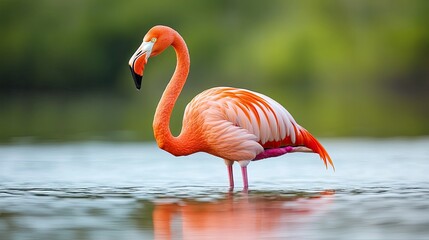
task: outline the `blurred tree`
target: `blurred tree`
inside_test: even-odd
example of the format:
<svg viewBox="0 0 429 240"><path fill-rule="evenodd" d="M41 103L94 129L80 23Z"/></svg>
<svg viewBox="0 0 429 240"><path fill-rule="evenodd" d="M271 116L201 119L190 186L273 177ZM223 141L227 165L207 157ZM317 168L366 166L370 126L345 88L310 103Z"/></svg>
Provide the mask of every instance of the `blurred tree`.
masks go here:
<svg viewBox="0 0 429 240"><path fill-rule="evenodd" d="M43 139L82 138L114 132L136 132L130 139L151 139L151 120L156 103L174 68L175 60L173 51L169 50L162 56L151 59L145 75L142 94L135 95L127 64L128 60L149 28L157 24L170 25L183 35L189 46L192 64L190 78L178 103L178 108L173 117L172 129L179 129L182 109L190 98L207 87L226 85L248 88L266 93L283 104L309 129L324 136L380 136L429 134L429 110L426 105L429 100L429 18L429 2L425 0L363 1L334 0L330 1L287 1L273 0L263 4L258 1L177 1L167 0L143 2L139 0L120 1L104 0L67 1L47 0L34 1L16 0L1 0L0 5L0 105L0 141L19 136L35 136ZM35 119L30 125L27 119Z"/></svg>

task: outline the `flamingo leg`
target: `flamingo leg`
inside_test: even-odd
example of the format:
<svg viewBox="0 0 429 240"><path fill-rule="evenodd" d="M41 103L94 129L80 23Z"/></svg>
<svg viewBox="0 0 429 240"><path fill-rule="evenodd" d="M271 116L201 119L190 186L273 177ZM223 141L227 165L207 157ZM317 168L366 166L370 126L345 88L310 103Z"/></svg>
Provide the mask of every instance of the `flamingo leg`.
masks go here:
<svg viewBox="0 0 429 240"><path fill-rule="evenodd" d="M247 166L243 166L245 167L241 167L243 182L243 189L246 189L244 190L248 189L248 181L247 170Z"/></svg>
<svg viewBox="0 0 429 240"><path fill-rule="evenodd" d="M243 180L243 190L247 190L248 188L248 181L247 166L250 162L249 160L245 160L243 161L239 161L239 163L241 167L242 176Z"/></svg>
<svg viewBox="0 0 429 240"><path fill-rule="evenodd" d="M229 180L230 189L233 189L234 187L234 182L233 171L233 167L234 161L232 161L224 159L224 161L227 167Z"/></svg>
<svg viewBox="0 0 429 240"><path fill-rule="evenodd" d="M233 171L232 165L227 165L228 173L229 181L229 185L231 189L234 188L234 184Z"/></svg>

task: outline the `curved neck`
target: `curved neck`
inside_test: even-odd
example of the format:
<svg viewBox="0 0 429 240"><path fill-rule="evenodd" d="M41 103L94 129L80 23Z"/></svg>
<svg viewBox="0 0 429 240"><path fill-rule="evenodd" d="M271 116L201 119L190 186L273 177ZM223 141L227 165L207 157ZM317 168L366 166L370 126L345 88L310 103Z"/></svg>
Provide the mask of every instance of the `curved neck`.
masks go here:
<svg viewBox="0 0 429 240"><path fill-rule="evenodd" d="M157 106L153 123L154 135L159 147L175 155L186 155L195 152L195 150L189 147L189 144L186 138L188 138L181 133L178 138L173 136L170 130L170 118L176 101L182 90L188 76L190 65L190 59L188 49L182 37L177 33L175 33L175 38L172 44L171 44L176 52L177 60L175 71L171 79L163 93L160 101Z"/></svg>

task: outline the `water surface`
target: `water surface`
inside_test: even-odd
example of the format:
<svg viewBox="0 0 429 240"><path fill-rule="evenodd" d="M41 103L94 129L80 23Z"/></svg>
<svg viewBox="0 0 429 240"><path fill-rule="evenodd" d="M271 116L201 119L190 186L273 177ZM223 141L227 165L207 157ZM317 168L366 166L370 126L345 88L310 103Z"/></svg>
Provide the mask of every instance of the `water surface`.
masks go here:
<svg viewBox="0 0 429 240"><path fill-rule="evenodd" d="M317 156L310 154L292 154L249 164L249 192L242 192L239 167L235 165L236 187L232 192L228 188L227 172L222 160L203 153L176 158L158 149L154 144L93 142L53 144L13 144L0 146L0 239L245 239L429 239L429 138L380 140L366 139L348 139L322 140L334 160L336 171L326 170Z"/></svg>

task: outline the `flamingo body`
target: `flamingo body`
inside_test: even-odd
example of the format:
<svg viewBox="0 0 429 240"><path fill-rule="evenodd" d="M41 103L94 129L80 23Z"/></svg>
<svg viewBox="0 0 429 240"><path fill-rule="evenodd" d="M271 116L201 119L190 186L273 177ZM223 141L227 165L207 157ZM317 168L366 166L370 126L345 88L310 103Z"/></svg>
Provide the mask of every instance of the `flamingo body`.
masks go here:
<svg viewBox="0 0 429 240"><path fill-rule="evenodd" d="M142 44L131 58L129 63L137 88L140 88L144 66L150 56L155 56L171 45L175 49L177 57L176 69L160 100L156 111L153 125L155 138L159 147L177 156L191 154L197 152L206 152L224 159L228 169L230 186L233 187L232 165L235 161L239 162L242 168L244 187L247 188L247 166L249 162L277 156L292 152L313 152L319 154L326 167L328 163L333 167L332 160L322 145L305 129L299 125L285 108L272 99L262 94L247 90L228 87L217 87L206 90L199 94L187 105L184 115L181 133L176 137L172 136L169 126L171 112L188 76L190 63L187 47L182 37L171 28L163 26L156 26L147 33Z"/></svg>

